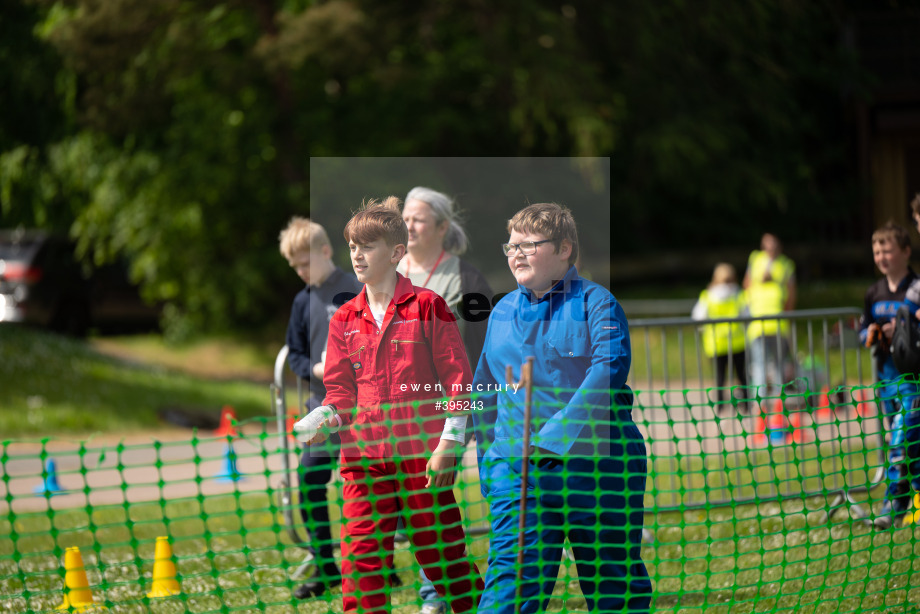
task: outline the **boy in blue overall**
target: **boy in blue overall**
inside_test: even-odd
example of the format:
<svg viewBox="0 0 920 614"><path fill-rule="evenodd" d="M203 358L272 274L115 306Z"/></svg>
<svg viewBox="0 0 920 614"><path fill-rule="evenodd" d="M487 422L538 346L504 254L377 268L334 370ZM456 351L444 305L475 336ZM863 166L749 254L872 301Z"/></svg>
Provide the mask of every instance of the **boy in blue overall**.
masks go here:
<svg viewBox="0 0 920 614"><path fill-rule="evenodd" d="M515 381L520 379L521 366L528 356L535 356L531 435L533 471L529 475L520 611L525 614L546 610L558 573L564 542L567 536L576 561L580 585L590 612L649 612L652 586L640 553L647 468L645 443L631 416L632 394L626 385L631 356L626 318L616 299L604 287L581 278L573 264L578 256L578 240L572 212L556 204L533 204L518 212L508 223L509 241L502 248L519 287L497 303L490 317L484 350L474 377L474 390L487 390L482 411L472 411L477 438L481 487L491 509L492 529L484 592L478 610L480 614L515 612L516 570L525 391L506 387L506 365L512 366Z"/></svg>
<svg viewBox="0 0 920 614"><path fill-rule="evenodd" d="M878 384L878 394L881 399L884 414L889 417L892 436L889 452L888 483L885 498L880 512L873 522L877 528L889 529L905 515L910 502L907 484L901 475L904 458L904 446L898 441L902 436L902 410L911 408L917 395L917 385L896 381L901 377L889 350L897 310L904 303L907 290L918 276L908 267L911 253L909 236L906 229L890 222L874 232L872 238L874 264L884 276L866 291L864 313L861 319L860 338L863 342L875 340L873 351L876 364Z"/></svg>

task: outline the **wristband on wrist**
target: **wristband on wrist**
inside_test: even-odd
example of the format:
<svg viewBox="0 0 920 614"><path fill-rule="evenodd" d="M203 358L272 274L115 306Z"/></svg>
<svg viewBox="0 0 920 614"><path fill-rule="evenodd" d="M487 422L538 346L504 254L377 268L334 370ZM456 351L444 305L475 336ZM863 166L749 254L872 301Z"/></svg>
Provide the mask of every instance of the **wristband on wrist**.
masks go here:
<svg viewBox="0 0 920 614"><path fill-rule="evenodd" d="M336 432L343 427L343 421L341 417L338 413L337 408L333 405L330 404L326 406L333 410L333 415L337 423L337 425L333 428L332 432Z"/></svg>

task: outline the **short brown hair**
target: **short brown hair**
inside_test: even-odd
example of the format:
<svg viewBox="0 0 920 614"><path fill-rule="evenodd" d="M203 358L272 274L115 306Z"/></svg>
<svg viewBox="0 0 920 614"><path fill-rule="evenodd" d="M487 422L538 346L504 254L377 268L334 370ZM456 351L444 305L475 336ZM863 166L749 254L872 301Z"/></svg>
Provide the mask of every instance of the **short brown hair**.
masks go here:
<svg viewBox="0 0 920 614"><path fill-rule="evenodd" d="M910 247L911 245L909 233L905 228L890 221L889 221L874 232L872 236L872 244L888 242L890 241L897 244L902 250Z"/></svg>
<svg viewBox="0 0 920 614"><path fill-rule="evenodd" d="M569 240L572 246L572 251L568 260L570 264L576 263L579 253L579 249L576 226L573 215L569 209L556 203L540 203L530 205L517 212L507 223L507 232L517 231L523 233L537 233L541 234L554 243L554 254L559 252L563 240Z"/></svg>
<svg viewBox="0 0 920 614"><path fill-rule="evenodd" d="M308 218L297 216L290 219L288 226L279 234L279 249L281 253L289 262L293 260L296 253L320 249L324 246L331 246L330 242L325 230L320 224L313 222Z"/></svg>
<svg viewBox="0 0 920 614"><path fill-rule="evenodd" d="M366 244L377 240L382 237L390 247L401 244L406 245L408 241L408 229L402 218L400 210L401 200L394 196L389 196L381 202L372 199L362 203L361 207L347 223L343 234L346 242L354 242L360 244Z"/></svg>
<svg viewBox="0 0 920 614"><path fill-rule="evenodd" d="M917 193L913 199L910 204L913 215L920 215L920 193Z"/></svg>

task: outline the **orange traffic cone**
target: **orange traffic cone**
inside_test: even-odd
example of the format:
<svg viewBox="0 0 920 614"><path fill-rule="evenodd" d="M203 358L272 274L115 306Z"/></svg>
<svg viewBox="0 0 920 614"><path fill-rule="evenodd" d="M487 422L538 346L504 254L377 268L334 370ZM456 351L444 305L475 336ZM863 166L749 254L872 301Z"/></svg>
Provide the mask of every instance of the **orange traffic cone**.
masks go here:
<svg viewBox="0 0 920 614"><path fill-rule="evenodd" d="M858 416L864 418L868 418L875 414L874 407L874 401L872 393L869 389L859 389L853 392L857 400L856 410Z"/></svg>
<svg viewBox="0 0 920 614"><path fill-rule="evenodd" d="M792 441L799 444L808 443L814 440L814 434L809 430L803 428L803 412L797 412L790 413L790 421L792 429Z"/></svg>
<svg viewBox="0 0 920 614"><path fill-rule="evenodd" d="M230 406L224 406L221 411L220 423L218 427L214 432L215 436L223 437L227 436L232 437L236 437L238 433L235 428L236 418L235 410Z"/></svg>
<svg viewBox="0 0 920 614"><path fill-rule="evenodd" d="M92 592L89 586L84 564L78 547L68 547L65 552L64 560L65 576L65 595L61 604L57 606L56 610L69 610L81 612L88 610L105 610L106 608L95 603Z"/></svg>
<svg viewBox="0 0 920 614"><path fill-rule="evenodd" d="M833 413L829 397L829 390L827 386L825 386L818 397L818 399L814 414L816 421L823 422L831 422L833 419Z"/></svg>
<svg viewBox="0 0 920 614"><path fill-rule="evenodd" d="M751 442L753 446L760 447L767 445L766 426L762 409L759 414L753 416L753 427L751 435Z"/></svg>
<svg viewBox="0 0 920 614"><path fill-rule="evenodd" d="M290 440L296 441L296 437L294 436L293 427L299 416L298 408L294 407L289 407L287 410L287 417L285 426L287 435Z"/></svg>
<svg viewBox="0 0 920 614"><path fill-rule="evenodd" d="M160 598L181 594L181 589L176 577L177 573L170 545L167 536L161 536L156 538L153 573L153 581L151 591L147 593L147 598Z"/></svg>

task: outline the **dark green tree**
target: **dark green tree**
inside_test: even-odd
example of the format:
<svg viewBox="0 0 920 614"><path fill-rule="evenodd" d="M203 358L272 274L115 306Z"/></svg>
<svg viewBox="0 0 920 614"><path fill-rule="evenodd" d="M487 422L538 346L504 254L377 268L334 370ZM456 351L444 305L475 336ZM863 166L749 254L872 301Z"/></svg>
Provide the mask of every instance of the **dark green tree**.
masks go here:
<svg viewBox="0 0 920 614"><path fill-rule="evenodd" d="M13 10L0 24L11 32L0 44L0 78L17 92L10 115L0 120L0 181L4 220L69 227L87 258L99 263L126 255L150 298L170 302L173 321L211 327L249 326L285 309L297 285L276 250L277 233L291 215L309 213L310 156L610 156L614 252L680 247L750 244L765 227L778 228L788 240L811 238L822 223L847 226L858 202L848 191L846 149L842 135L847 97L858 93L865 80L854 57L838 43L844 7L834 0L803 3L790 0L618 2L519 0L508 3L433 0L378 2L370 0L1 0ZM476 202L466 203L471 217L489 219L495 213ZM345 210L359 203L336 203Z"/></svg>

